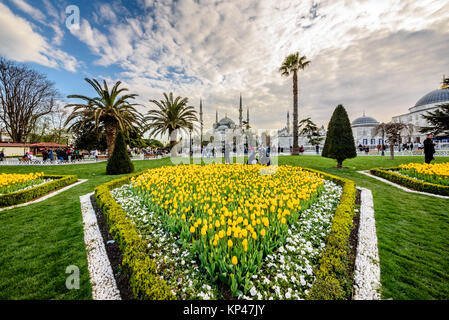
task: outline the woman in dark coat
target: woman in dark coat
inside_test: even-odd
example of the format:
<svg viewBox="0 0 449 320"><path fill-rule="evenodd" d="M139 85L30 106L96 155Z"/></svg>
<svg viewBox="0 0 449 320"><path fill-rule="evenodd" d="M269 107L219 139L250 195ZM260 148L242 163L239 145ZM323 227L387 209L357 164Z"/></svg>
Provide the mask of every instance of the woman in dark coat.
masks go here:
<svg viewBox="0 0 449 320"><path fill-rule="evenodd" d="M432 138L433 140L433 134L428 134L426 139L424 141L424 147L425 163L430 164L431 161L434 160L434 156L433 156L435 152L434 144Z"/></svg>

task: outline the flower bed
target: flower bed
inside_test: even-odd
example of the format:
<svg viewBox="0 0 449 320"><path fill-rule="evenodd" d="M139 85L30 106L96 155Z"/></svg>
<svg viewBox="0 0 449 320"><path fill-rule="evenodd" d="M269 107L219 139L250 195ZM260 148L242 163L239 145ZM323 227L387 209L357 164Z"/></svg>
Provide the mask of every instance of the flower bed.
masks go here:
<svg viewBox="0 0 449 320"><path fill-rule="evenodd" d="M9 180L13 183L11 188L3 187L10 191L0 195L0 208L5 207L12 206L28 202L45 195L53 191L74 183L78 180L77 176L72 175L64 176L48 176L43 174L11 175L16 177L6 177L2 174L3 181ZM29 179L26 181L27 175ZM21 181L15 183L13 181Z"/></svg>
<svg viewBox="0 0 449 320"><path fill-rule="evenodd" d="M131 283L136 297L155 299L212 299L229 298L231 294L243 298L299 299L306 298L315 278L315 271L328 265L332 267L349 253L349 232L343 247L331 261L321 261L329 248L335 252L333 236L339 218L335 213L347 194L355 193L354 185L344 192L347 181L335 177L325 176L343 186L324 180L321 173L294 167L280 167L274 176L260 174L260 166L236 166L212 165L208 166L187 166L171 167L149 170L145 173L111 182L96 189L96 199L106 216L113 235L125 254L123 264L131 275ZM126 259L128 251L140 261L137 265L145 263L152 267L147 271L137 270L136 261ZM352 225L352 213L345 219L345 225ZM336 275L329 271L325 276L329 280ZM231 291L223 290L223 282L226 286ZM148 279L159 280L155 284ZM130 245L133 240L137 246Z"/></svg>
<svg viewBox="0 0 449 320"><path fill-rule="evenodd" d="M385 179L403 186L410 189L418 191L423 192L446 196L449 196L449 186L427 182L419 179L415 177L411 177L404 174L400 172L401 168L390 168L388 169L371 169L370 173L374 175Z"/></svg>
<svg viewBox="0 0 449 320"><path fill-rule="evenodd" d="M44 181L43 177L44 173L15 174L10 174L2 173L0 176L0 195L8 194L10 193L19 191L40 184Z"/></svg>
<svg viewBox="0 0 449 320"><path fill-rule="evenodd" d="M417 163L410 163L410 164L399 165L399 173L407 176L413 178L426 182L440 185L449 186L449 163L426 164L426 163L421 164Z"/></svg>

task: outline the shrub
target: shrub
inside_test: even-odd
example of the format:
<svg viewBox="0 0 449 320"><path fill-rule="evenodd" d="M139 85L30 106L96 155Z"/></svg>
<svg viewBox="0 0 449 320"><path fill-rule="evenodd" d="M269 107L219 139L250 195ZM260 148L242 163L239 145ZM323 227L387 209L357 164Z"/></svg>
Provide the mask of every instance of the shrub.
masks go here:
<svg viewBox="0 0 449 320"><path fill-rule="evenodd" d="M323 148L322 155L324 157L336 159L338 164L338 168L342 168L342 164L345 159L354 158L357 156L353 135L350 122L346 110L342 105L338 105L335 110L328 125L328 129L325 143Z"/></svg>
<svg viewBox="0 0 449 320"><path fill-rule="evenodd" d="M307 299L314 300L337 300L349 299L352 293L353 279L353 273L350 266L350 237L355 211L356 188L353 181L320 172L322 176L342 186L343 190L339 205L336 210L332 223L331 229L323 255L320 260L319 268L316 272L316 279L308 295Z"/></svg>
<svg viewBox="0 0 449 320"><path fill-rule="evenodd" d="M131 177L136 176L141 173L139 173L109 182L100 186L95 189L95 195L97 203L102 210L108 224L110 233L119 246L123 255L122 265L125 272L129 275L130 283L135 298L139 299L162 300L170 300L175 298L165 281L158 276L156 272L156 264L148 255L145 241L140 237L132 222L126 216L126 212L118 205L110 194L110 190L117 188L124 184L129 183Z"/></svg>
<svg viewBox="0 0 449 320"><path fill-rule="evenodd" d="M43 179L54 179L54 180L38 186L28 189L7 194L0 196L0 207L6 207L24 203L28 202L45 195L53 191L61 188L71 184L78 180L77 176L73 175L66 176L44 176Z"/></svg>
<svg viewBox="0 0 449 320"><path fill-rule="evenodd" d="M124 135L122 131L119 131L115 143L114 150L108 161L107 168L107 175L116 175L132 173L134 170L134 166L130 158L128 153Z"/></svg>
<svg viewBox="0 0 449 320"><path fill-rule="evenodd" d="M440 185L422 181L400 174L396 172L391 172L399 170L399 168L391 168L386 170L382 169L371 169L370 173L374 175L385 179L403 186L413 190L446 196L449 196L449 186Z"/></svg>

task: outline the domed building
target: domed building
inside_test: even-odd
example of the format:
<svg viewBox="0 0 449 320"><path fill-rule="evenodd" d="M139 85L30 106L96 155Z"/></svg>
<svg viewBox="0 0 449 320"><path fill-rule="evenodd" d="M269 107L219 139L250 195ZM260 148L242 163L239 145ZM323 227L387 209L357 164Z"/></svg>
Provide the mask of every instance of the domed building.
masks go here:
<svg viewBox="0 0 449 320"><path fill-rule="evenodd" d="M224 133L229 131L227 130L234 130L237 128L234 121L226 116L220 120L218 122L218 111L216 116L217 120L213 125L214 132Z"/></svg>
<svg viewBox="0 0 449 320"><path fill-rule="evenodd" d="M218 111L216 113L216 120L213 126L213 135L219 134L221 138L222 142L225 141L225 135L229 133L236 133L238 130L239 132L244 129L243 110L242 96L240 94L239 115L239 123L237 124L231 119L227 115L223 118L219 120ZM246 124L249 125L249 109L247 109L247 115Z"/></svg>
<svg viewBox="0 0 449 320"><path fill-rule="evenodd" d="M393 122L400 123L411 124L414 126L414 130L408 133L404 132L403 136L407 135L405 142L422 143L426 136L425 134L419 132L420 128L429 126L426 120L423 116L430 112L435 111L439 105L449 103L449 79L443 76L442 86L438 89L430 92L422 97L413 107L409 108L409 113L408 113L393 117Z"/></svg>
<svg viewBox="0 0 449 320"><path fill-rule="evenodd" d="M372 149L376 147L378 144L382 145L383 143L382 137L373 133L375 133L375 129L379 123L377 120L364 114L363 116L356 119L352 122L352 128L354 139L356 146L362 145L363 146L368 146Z"/></svg>

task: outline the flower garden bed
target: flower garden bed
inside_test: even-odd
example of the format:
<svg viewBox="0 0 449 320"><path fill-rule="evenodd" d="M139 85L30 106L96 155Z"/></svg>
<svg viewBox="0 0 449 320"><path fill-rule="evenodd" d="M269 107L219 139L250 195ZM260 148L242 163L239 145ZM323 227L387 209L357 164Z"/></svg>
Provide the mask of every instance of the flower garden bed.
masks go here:
<svg viewBox="0 0 449 320"><path fill-rule="evenodd" d="M53 176L45 175L42 173L33 173L29 174L0 174L0 208L18 205L28 202L43 196L53 191L69 185L77 181L78 179L76 175L58 176Z"/></svg>
<svg viewBox="0 0 449 320"><path fill-rule="evenodd" d="M104 184L95 190L97 203L102 209L108 223L111 233L123 252L122 266L129 275L131 287L136 298L145 299L224 299L236 298L249 299L344 299L351 296L352 277L349 268L349 239L354 215L355 187L353 182L311 170L286 166L279 167L274 175L260 174L263 169L259 166L225 165L185 166L159 168Z"/></svg>
<svg viewBox="0 0 449 320"><path fill-rule="evenodd" d="M430 165L426 164L413 164L403 165L397 168L381 169L371 169L370 172L372 174L413 190L445 196L449 196L449 164L447 163Z"/></svg>

